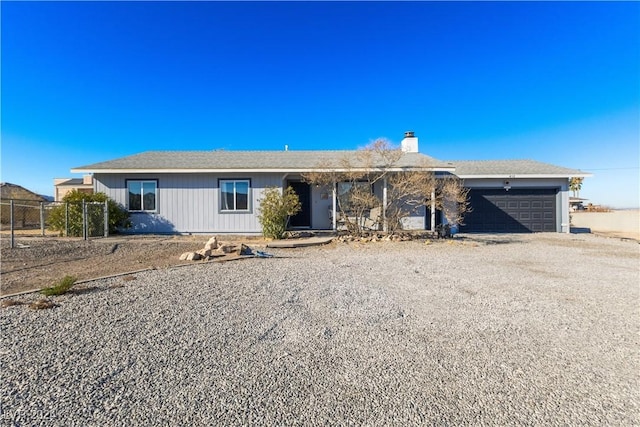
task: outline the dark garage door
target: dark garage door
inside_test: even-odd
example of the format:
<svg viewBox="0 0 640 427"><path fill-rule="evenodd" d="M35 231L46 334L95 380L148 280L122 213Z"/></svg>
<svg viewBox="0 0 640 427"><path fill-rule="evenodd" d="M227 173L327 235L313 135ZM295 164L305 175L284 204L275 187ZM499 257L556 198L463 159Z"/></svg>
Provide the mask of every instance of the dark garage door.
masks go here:
<svg viewBox="0 0 640 427"><path fill-rule="evenodd" d="M464 232L556 232L556 201L557 189L512 189L508 191L501 189L472 189L469 194L472 211L465 216L465 225L459 229Z"/></svg>

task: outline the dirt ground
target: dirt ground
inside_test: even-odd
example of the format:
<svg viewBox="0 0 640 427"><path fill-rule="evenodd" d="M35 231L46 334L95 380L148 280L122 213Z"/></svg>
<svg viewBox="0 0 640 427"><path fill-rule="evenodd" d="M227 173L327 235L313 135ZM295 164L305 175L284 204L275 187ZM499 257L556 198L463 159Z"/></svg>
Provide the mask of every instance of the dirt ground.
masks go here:
<svg viewBox="0 0 640 427"><path fill-rule="evenodd" d="M3 233L0 240L1 265L0 270L0 295L7 295L19 292L39 289L50 286L67 275L75 276L79 281L151 268L164 268L190 262L178 260L183 252L200 250L211 236L206 235L190 236L116 236L85 241L77 238L37 237L18 236L15 240L15 248L11 249L9 236ZM264 243L260 238L241 238L247 244ZM218 237L220 241L239 242L238 236L227 239Z"/></svg>

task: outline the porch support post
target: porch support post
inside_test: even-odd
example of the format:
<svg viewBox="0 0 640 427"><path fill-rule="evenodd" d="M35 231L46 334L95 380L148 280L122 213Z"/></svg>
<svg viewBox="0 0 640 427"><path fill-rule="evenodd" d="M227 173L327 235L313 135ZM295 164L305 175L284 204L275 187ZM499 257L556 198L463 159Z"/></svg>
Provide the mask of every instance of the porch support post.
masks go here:
<svg viewBox="0 0 640 427"><path fill-rule="evenodd" d="M436 211L435 196L435 190L431 192L431 199L430 214L431 212L430 219L430 230L435 232L436 228L436 223L435 225L436 219L436 214L435 209Z"/></svg>
<svg viewBox="0 0 640 427"><path fill-rule="evenodd" d="M383 179L383 197L382 204L383 202L382 210L383 230L384 232L388 231L386 216L387 203L388 203L387 195L387 191L388 183L386 175L385 175Z"/></svg>
<svg viewBox="0 0 640 427"><path fill-rule="evenodd" d="M332 227L333 231L337 231L337 189L336 191L337 184L338 183L334 182L332 188Z"/></svg>

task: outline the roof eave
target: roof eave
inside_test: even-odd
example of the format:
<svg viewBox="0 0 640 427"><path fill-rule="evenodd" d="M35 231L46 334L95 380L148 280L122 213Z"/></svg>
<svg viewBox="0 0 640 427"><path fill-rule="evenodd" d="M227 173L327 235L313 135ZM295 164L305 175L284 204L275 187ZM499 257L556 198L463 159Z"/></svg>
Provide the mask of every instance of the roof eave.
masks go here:
<svg viewBox="0 0 640 427"><path fill-rule="evenodd" d="M562 174L456 174L459 178L464 179L478 178L479 179L487 178L500 179L506 179L529 178L553 178L592 177L594 174L581 172L582 173Z"/></svg>
<svg viewBox="0 0 640 427"><path fill-rule="evenodd" d="M62 183L58 184L54 184L54 186L59 187L65 187L84 188L93 188L93 184L85 184L81 183L79 184L65 183Z"/></svg>
<svg viewBox="0 0 640 427"><path fill-rule="evenodd" d="M148 169L134 168L110 168L106 169L90 168L75 168L70 170L71 173L104 173L111 174L158 173L165 173L169 174L182 173L288 173L327 172L346 172L348 169L306 168L277 168L229 169L216 169L190 168L174 169L152 168ZM446 172L452 172L456 169L453 167L441 167L436 166L432 167L399 167L387 169L390 172L423 171ZM362 172L372 170L371 168L362 169L354 168L347 171ZM381 170L373 168L373 170Z"/></svg>

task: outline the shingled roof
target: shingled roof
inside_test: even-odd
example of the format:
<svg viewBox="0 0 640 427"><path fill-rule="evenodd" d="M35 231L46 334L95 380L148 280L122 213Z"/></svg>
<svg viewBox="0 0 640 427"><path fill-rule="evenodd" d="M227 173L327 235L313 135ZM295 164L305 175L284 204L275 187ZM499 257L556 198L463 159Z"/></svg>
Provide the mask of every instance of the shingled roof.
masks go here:
<svg viewBox="0 0 640 427"><path fill-rule="evenodd" d="M452 161L451 163L455 165L455 174L461 178L478 178L482 177L501 178L532 177L580 177L591 176L592 174L580 170L567 168L532 160L524 159L526 160L486 160L464 161Z"/></svg>
<svg viewBox="0 0 640 427"><path fill-rule="evenodd" d="M119 173L152 172L157 173L164 172L168 173L185 172L230 172L234 171L273 172L288 172L317 170L320 165L331 165L339 168L340 160L346 157L354 159L359 151L233 151L216 150L218 151L151 151L103 162L72 168L71 173L98 173L102 172ZM395 166L399 169L424 168L441 171L453 171L454 165L433 158L420 153L404 153Z"/></svg>
<svg viewBox="0 0 640 427"><path fill-rule="evenodd" d="M149 151L108 161L72 168L71 173L126 173L147 172L158 173L231 172L237 171L248 172L303 172L317 170L323 165L339 168L341 160L346 158L355 159L360 151L353 150L281 151L236 151L215 150L211 151ZM401 158L395 165L394 169L426 168L431 170L452 172L462 178L569 177L579 177L592 176L588 172L558 166L533 160L483 160L461 161L441 161L420 153L403 153Z"/></svg>

